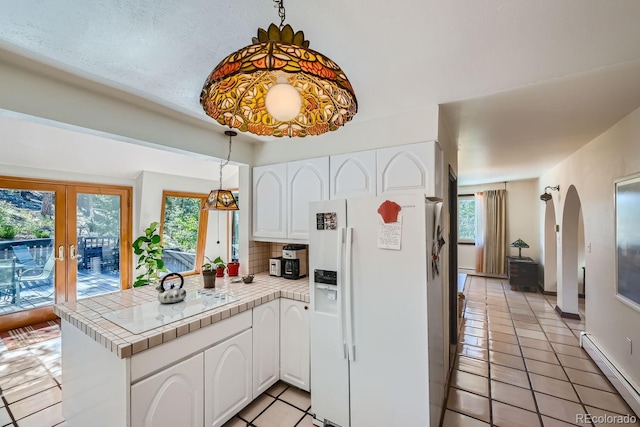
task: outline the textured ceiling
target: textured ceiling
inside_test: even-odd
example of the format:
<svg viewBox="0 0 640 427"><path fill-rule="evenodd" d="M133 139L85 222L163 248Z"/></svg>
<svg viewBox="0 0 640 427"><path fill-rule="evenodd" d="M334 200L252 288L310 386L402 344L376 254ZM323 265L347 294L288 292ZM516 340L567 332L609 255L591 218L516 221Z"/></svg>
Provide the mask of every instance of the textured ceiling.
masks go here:
<svg viewBox="0 0 640 427"><path fill-rule="evenodd" d="M453 131L461 140L460 181L471 183L470 172L475 169L473 182L488 181L508 173L509 160L489 162L496 150L504 150L504 140L518 133L518 144L553 140L563 147L562 154L587 142L639 105L637 78L613 66L633 66L640 57L640 2L633 0L578 0L550 1L400 0L395 2L375 0L304 2L300 0L286 0L287 23L304 31L312 49L325 53L345 70L358 96L359 112L354 121L374 120L436 104L445 104L445 115ZM0 19L0 45L26 51L79 75L100 80L175 109L209 121L198 103L201 86L211 69L228 54L250 43L258 28L279 20L272 0L238 0L227 2L196 0L175 1L165 0L23 0L3 3ZM539 93L555 103L554 92L575 95L575 87L588 87L593 84L613 84L608 75L615 76L615 96L623 96L618 104L609 91L594 91L587 98L561 99L552 117L546 118L544 102L533 111L528 107ZM543 135L525 125L522 132L499 118L506 113L522 116L538 114L535 128L546 127L550 131ZM551 159L541 151L528 157L532 165L538 155L545 157L536 170L520 178L531 177L560 158ZM595 104L579 121L573 115L585 101ZM481 145L483 156L464 155L466 148ZM552 123L565 113L571 120L563 127ZM548 89L556 81L570 85L576 80L574 87ZM595 126L592 117L602 117ZM564 141L567 131L573 137Z"/></svg>

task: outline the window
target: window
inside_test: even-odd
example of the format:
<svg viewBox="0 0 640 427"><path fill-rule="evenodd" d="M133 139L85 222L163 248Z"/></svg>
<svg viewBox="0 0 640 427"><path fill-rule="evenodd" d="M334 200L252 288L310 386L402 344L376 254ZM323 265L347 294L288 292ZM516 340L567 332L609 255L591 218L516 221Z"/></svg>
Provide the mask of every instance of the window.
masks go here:
<svg viewBox="0 0 640 427"><path fill-rule="evenodd" d="M239 261L239 211L235 210L228 213L228 221L230 232L230 238L228 239L229 245L228 255L228 259L234 261ZM239 201L239 195L237 191L234 191L233 194L237 202Z"/></svg>
<svg viewBox="0 0 640 427"><path fill-rule="evenodd" d="M198 272L203 262L207 228L208 211L200 209L207 196L206 194L181 193L165 191L163 197L161 232L164 247L163 258L166 268L171 272Z"/></svg>
<svg viewBox="0 0 640 427"><path fill-rule="evenodd" d="M471 244L475 243L476 227L475 202L475 195L460 195L458 198L458 242L461 243Z"/></svg>

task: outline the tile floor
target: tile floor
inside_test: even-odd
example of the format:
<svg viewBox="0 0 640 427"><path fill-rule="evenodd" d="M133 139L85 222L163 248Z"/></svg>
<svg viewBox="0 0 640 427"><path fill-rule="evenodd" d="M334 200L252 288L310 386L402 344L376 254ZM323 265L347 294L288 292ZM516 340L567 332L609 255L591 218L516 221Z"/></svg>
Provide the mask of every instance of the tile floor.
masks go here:
<svg viewBox="0 0 640 427"><path fill-rule="evenodd" d="M549 427L577 425L582 426L604 426L613 424L593 424L585 420L588 413L595 417L634 414L584 351L579 346L579 334L584 328L584 300L580 300L581 320L561 319L555 311L555 298L537 293L514 292L506 281L469 275L465 287L466 304L459 337L458 351L450 385L443 426L447 427L468 426Z"/></svg>
<svg viewBox="0 0 640 427"><path fill-rule="evenodd" d="M584 325L583 321L562 319L554 312L555 298L532 293L513 292L504 280L469 276L465 289L466 305L457 354L443 423L444 427L468 426L547 427L605 425L579 421L575 416L585 414L597 416L633 413L579 345L578 336ZM53 339L21 349L10 351L0 348L0 426L41 427L66 426L61 413L60 339ZM310 394L279 382L227 423L224 427L311 427Z"/></svg>

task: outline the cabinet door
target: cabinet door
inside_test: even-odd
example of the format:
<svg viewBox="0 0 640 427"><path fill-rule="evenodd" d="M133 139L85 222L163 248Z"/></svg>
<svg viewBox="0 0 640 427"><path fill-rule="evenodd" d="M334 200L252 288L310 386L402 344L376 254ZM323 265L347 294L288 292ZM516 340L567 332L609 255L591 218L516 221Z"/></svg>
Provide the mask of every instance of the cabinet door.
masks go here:
<svg viewBox="0 0 640 427"><path fill-rule="evenodd" d="M201 353L189 359L177 364L131 386L131 423L132 427L145 426L161 427L190 426L195 427L203 425L203 357Z"/></svg>
<svg viewBox="0 0 640 427"><path fill-rule="evenodd" d="M308 205L310 201L329 200L329 157L324 157L300 161L292 162L287 163L288 195L288 207L287 230L289 239L297 239L308 240L309 233L309 229Z"/></svg>
<svg viewBox="0 0 640 427"><path fill-rule="evenodd" d="M286 238L287 231L286 226L287 186L287 165L283 163L274 165L255 167L253 169L253 236L257 238Z"/></svg>
<svg viewBox="0 0 640 427"><path fill-rule="evenodd" d="M231 418L252 400L252 331L248 330L204 352L205 426L214 427L222 426L225 422Z"/></svg>
<svg viewBox="0 0 640 427"><path fill-rule="evenodd" d="M280 375L282 380L303 390L310 391L310 339L309 341L310 330L308 304L303 302L281 298L281 303L280 356Z"/></svg>
<svg viewBox="0 0 640 427"><path fill-rule="evenodd" d="M331 156L330 159L330 199L341 199L361 197L372 197L376 196L376 154L375 150L364 151Z"/></svg>
<svg viewBox="0 0 640 427"><path fill-rule="evenodd" d="M385 148L377 150L377 184L378 196L421 191L426 195L442 198L442 167L442 152L436 140L414 144Z"/></svg>
<svg viewBox="0 0 640 427"><path fill-rule="evenodd" d="M280 376L280 340L279 317L279 300L274 300L270 302L253 308L253 398L255 399L272 385L277 382Z"/></svg>

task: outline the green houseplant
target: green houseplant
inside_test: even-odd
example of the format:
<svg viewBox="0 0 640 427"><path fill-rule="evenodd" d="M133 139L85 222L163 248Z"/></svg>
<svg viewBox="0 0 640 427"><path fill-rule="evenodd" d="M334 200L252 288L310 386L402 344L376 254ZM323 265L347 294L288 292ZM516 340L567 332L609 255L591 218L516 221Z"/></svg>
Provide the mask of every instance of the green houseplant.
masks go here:
<svg viewBox="0 0 640 427"><path fill-rule="evenodd" d="M213 263L215 267L216 271L216 276L219 277L224 277L224 271L226 267L226 264L220 256L219 256L214 259Z"/></svg>
<svg viewBox="0 0 640 427"><path fill-rule="evenodd" d="M163 254L163 246L161 242L161 238L158 232L159 222L153 222L145 230L143 235L139 236L132 244L135 253L138 257L137 270L144 268L144 272L137 276L133 286L137 287L154 283L159 282L159 273L169 271L164 267Z"/></svg>
<svg viewBox="0 0 640 427"><path fill-rule="evenodd" d="M214 263L209 257L205 256L206 261L202 266L202 271L204 286L204 288L215 288L216 268Z"/></svg>

